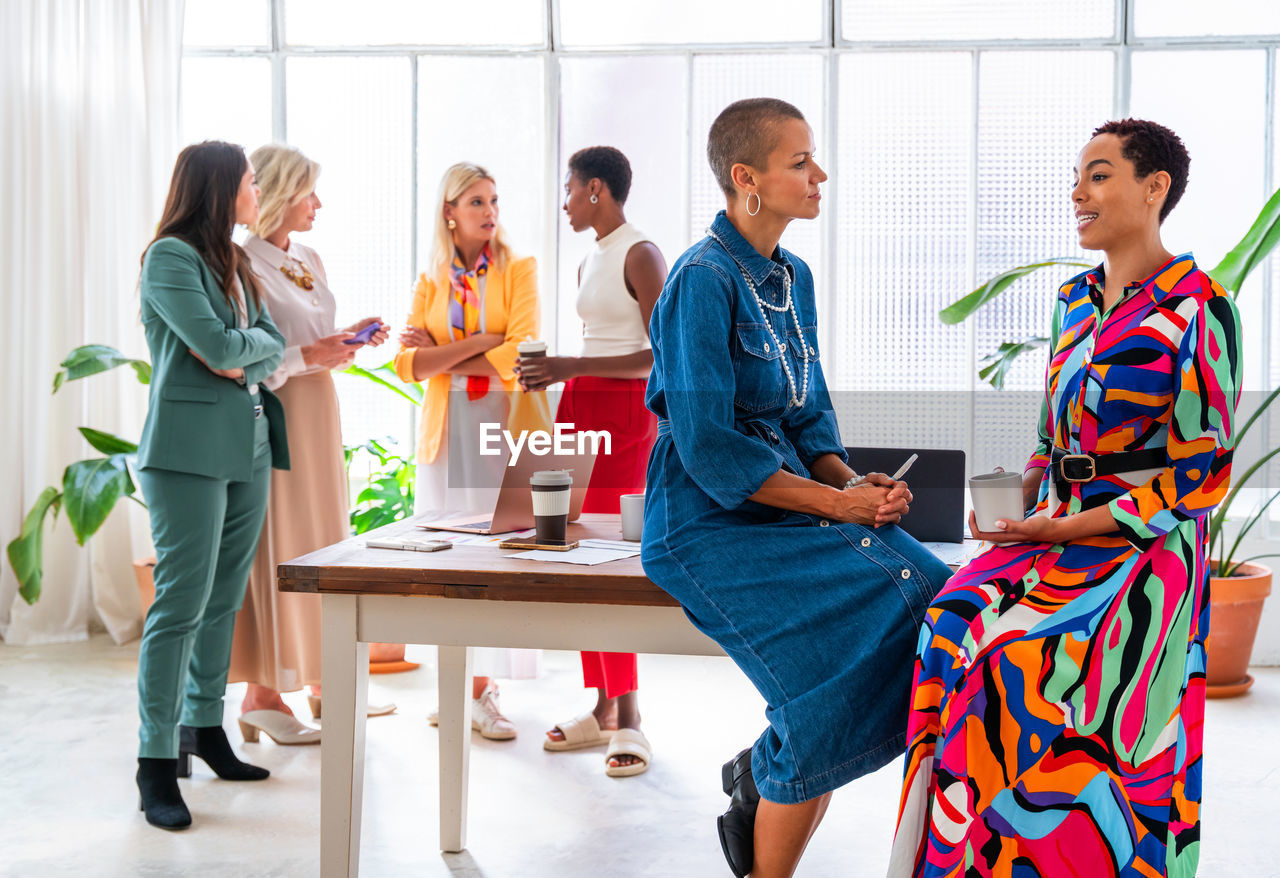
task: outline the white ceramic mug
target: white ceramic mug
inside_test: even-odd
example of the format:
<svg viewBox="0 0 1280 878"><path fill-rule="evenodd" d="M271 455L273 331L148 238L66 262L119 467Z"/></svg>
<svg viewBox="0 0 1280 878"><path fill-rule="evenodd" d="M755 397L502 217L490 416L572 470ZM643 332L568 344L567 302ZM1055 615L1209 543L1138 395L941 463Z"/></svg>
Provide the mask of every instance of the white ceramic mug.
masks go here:
<svg viewBox="0 0 1280 878"><path fill-rule="evenodd" d="M628 541L641 541L642 533L644 510L644 493L633 493L621 495L620 500L621 526L622 538Z"/></svg>
<svg viewBox="0 0 1280 878"><path fill-rule="evenodd" d="M968 481L978 529L984 532L995 532L997 519L1020 521L1024 518L1022 483L1022 476L1015 472L994 472L972 476Z"/></svg>

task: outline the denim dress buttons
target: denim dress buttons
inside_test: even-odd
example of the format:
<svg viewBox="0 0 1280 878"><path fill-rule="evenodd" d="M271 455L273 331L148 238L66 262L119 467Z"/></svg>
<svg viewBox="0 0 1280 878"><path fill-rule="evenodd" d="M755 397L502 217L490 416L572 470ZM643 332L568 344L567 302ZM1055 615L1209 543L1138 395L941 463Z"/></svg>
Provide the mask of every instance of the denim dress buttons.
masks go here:
<svg viewBox="0 0 1280 878"><path fill-rule="evenodd" d="M693 624L717 642L751 680L765 700L768 726L753 746L752 773L762 797L782 804L809 800L883 766L903 752L914 653L925 609L951 571L897 526L870 528L758 504L749 498L780 469L808 478L811 464L828 454L846 458L820 365L813 281L808 266L779 247L771 260L756 252L721 212L705 237L676 261L649 324L654 357L646 404L659 418L659 435L648 466L642 558L647 576L681 603Z"/></svg>

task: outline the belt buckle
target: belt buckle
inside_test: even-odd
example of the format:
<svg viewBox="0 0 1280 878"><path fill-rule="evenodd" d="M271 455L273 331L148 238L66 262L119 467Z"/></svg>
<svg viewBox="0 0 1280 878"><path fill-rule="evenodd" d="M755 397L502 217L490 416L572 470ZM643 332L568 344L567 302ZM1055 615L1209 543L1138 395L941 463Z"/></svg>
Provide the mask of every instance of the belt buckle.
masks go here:
<svg viewBox="0 0 1280 878"><path fill-rule="evenodd" d="M1059 460L1059 471L1065 481L1072 483L1083 483L1093 481L1096 477L1096 460L1088 454L1065 454ZM1068 462L1082 462L1088 464L1088 475L1084 477L1073 477L1068 474L1067 467Z"/></svg>

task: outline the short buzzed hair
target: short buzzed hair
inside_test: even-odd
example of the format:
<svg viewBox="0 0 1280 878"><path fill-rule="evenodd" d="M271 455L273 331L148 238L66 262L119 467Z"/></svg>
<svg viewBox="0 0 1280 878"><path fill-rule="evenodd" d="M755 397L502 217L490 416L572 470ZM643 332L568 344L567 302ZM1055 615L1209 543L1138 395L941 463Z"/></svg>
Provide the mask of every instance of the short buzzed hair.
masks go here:
<svg viewBox="0 0 1280 878"><path fill-rule="evenodd" d="M596 146L580 149L568 159L568 168L584 184L594 178L602 181L615 201L620 205L624 204L628 196L632 178L632 171L629 161L621 151L613 147L605 146Z"/></svg>
<svg viewBox="0 0 1280 878"><path fill-rule="evenodd" d="M710 129L707 146L708 161L719 185L726 195L732 196L735 192L731 171L734 165L740 163L764 170L769 155L776 144L780 123L788 119L804 120L803 114L792 104L776 98L753 98L736 101L727 107L717 116Z"/></svg>

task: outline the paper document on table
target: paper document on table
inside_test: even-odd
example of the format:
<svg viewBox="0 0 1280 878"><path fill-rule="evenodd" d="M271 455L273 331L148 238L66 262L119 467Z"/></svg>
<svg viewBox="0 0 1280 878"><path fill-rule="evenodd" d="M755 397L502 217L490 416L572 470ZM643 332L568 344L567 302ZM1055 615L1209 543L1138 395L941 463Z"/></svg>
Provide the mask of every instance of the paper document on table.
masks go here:
<svg viewBox="0 0 1280 878"><path fill-rule="evenodd" d="M600 539L585 539L580 541L580 546L591 548L607 549L627 552L632 555L640 553L640 543L631 541Z"/></svg>
<svg viewBox="0 0 1280 878"><path fill-rule="evenodd" d="M431 539L446 540L457 546L476 546L498 548L502 541L510 539L521 539L533 536L536 531L532 528L525 530L515 531L499 534L485 534L479 535L467 533L447 531L441 531L424 527L423 530L429 533Z"/></svg>
<svg viewBox="0 0 1280 878"><path fill-rule="evenodd" d="M459 541L457 545L478 546L487 546L498 549L500 543L507 540L516 540L531 537L535 534L535 529L528 529L497 534L477 535L464 535L464 539Z"/></svg>
<svg viewBox="0 0 1280 878"><path fill-rule="evenodd" d="M568 551L531 550L507 556L511 558L568 563L591 566L638 555L639 549L623 550L582 546Z"/></svg>
<svg viewBox="0 0 1280 878"><path fill-rule="evenodd" d="M963 542L925 542L921 544L940 560L949 565L956 566L963 566L974 556L982 544L978 541L972 540L967 540Z"/></svg>

